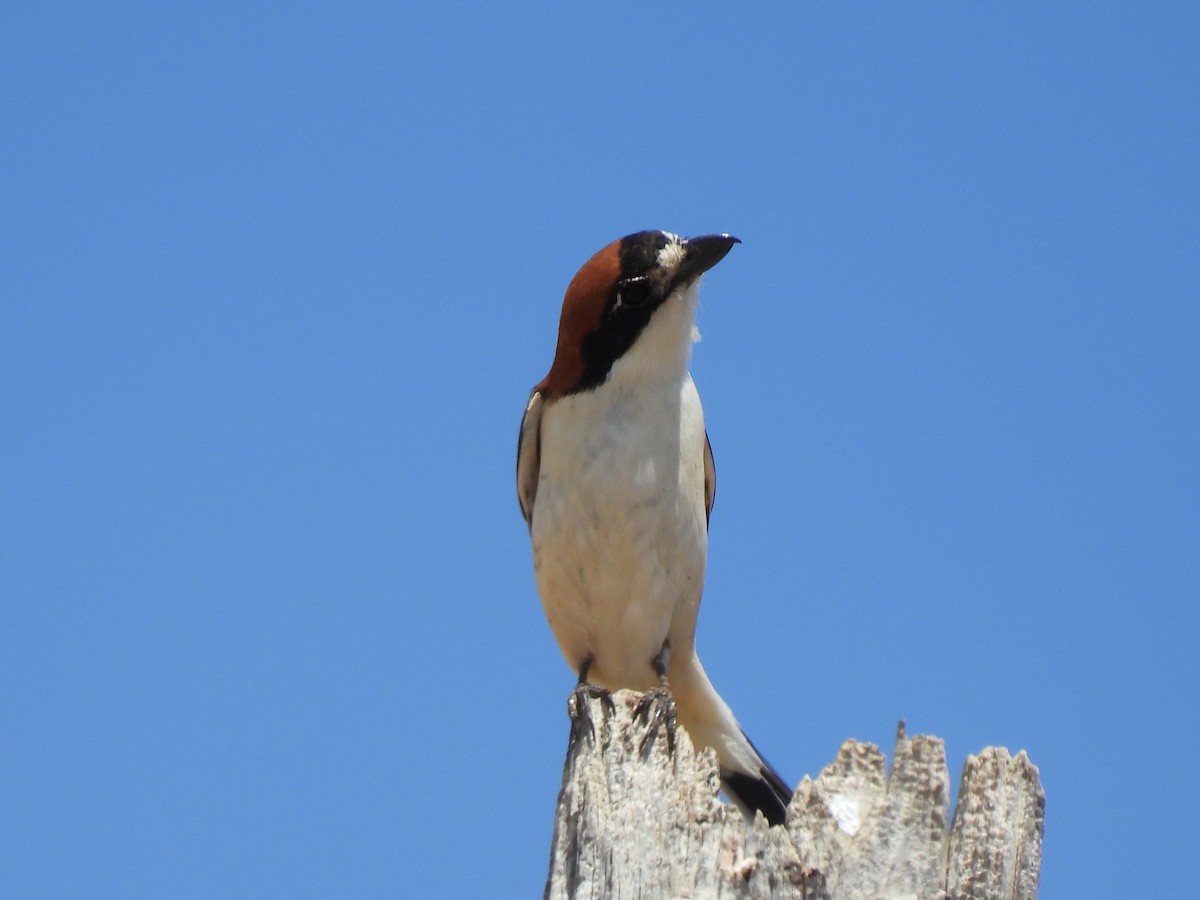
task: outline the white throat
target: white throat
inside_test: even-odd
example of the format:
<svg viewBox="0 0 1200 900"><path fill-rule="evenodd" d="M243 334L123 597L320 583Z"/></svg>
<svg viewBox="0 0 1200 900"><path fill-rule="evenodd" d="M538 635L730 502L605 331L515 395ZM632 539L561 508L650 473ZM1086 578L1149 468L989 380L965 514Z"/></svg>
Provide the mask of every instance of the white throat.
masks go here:
<svg viewBox="0 0 1200 900"><path fill-rule="evenodd" d="M677 382L686 377L693 343L699 340L699 333L695 324L698 301L698 279L687 286L674 291L653 314L650 320L632 345L613 365L607 382L616 385L629 385L664 381Z"/></svg>

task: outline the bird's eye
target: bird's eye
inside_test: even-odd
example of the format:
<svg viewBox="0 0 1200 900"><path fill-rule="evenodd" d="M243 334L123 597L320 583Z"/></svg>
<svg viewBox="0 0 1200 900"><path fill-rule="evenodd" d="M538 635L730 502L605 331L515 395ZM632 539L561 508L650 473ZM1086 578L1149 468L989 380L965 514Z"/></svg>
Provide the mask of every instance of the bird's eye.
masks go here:
<svg viewBox="0 0 1200 900"><path fill-rule="evenodd" d="M649 278L645 276L638 276L622 280L618 283L614 306L614 310L625 308L637 308L643 305L649 300L651 291L651 283Z"/></svg>

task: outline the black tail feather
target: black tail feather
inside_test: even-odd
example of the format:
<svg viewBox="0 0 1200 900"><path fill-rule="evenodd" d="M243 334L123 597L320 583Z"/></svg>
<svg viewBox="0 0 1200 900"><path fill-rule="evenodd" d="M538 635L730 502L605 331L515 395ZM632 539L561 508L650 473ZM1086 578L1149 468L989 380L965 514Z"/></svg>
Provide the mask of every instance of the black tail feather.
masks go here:
<svg viewBox="0 0 1200 900"><path fill-rule="evenodd" d="M767 762L743 731L743 735L762 763L757 776L724 769L720 772L723 786L727 794L746 810L761 811L771 826L784 824L788 804L792 797L792 792L782 778Z"/></svg>
<svg viewBox="0 0 1200 900"><path fill-rule="evenodd" d="M771 825L780 825L785 823L787 806L791 798L791 793L776 773L768 767L761 770L760 776L753 776L738 772L728 771L721 771L722 783L725 790L741 807L751 811L761 811Z"/></svg>

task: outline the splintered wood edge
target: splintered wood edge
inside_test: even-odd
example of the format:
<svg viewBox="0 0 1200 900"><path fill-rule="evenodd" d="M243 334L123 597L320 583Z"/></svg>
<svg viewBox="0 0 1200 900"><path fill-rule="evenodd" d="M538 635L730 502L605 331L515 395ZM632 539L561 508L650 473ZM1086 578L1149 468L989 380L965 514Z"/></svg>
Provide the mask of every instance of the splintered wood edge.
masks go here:
<svg viewBox="0 0 1200 900"><path fill-rule="evenodd" d="M1040 869L1045 797L1036 768L1023 750L1013 757L1005 748L990 747L966 759L954 816L949 813L949 778L943 740L926 734L909 737L900 727L890 770L885 756L876 745L848 739L816 779L804 777L793 794L786 828L769 828L760 814L752 823L719 798L720 784L715 754L709 749L696 751L682 727L675 732L672 746L664 727L654 734L635 714L643 695L622 690L609 698L585 697L575 719L555 821L547 896L605 896L578 892L589 885L636 886L647 892L697 890L697 896L822 896L825 891L840 898L918 896L936 888L954 896L1035 898ZM669 879L652 874L655 865L668 867ZM587 717L591 727L579 725L579 716Z"/></svg>

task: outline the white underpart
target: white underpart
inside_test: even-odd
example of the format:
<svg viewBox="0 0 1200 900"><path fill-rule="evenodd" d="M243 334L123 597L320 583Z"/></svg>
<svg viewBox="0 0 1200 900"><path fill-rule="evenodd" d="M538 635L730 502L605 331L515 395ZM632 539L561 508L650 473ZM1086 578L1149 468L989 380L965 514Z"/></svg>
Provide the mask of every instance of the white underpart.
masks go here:
<svg viewBox="0 0 1200 900"><path fill-rule="evenodd" d="M688 370L695 329L696 283L669 296L630 348L613 366L606 382L598 388L559 398L545 407L540 429L540 471L531 526L536 580L545 611L566 660L577 671L590 659L589 681L609 688L645 690L658 683L652 662L665 641L670 640L669 680L676 699L680 721L697 745L715 747L722 767L758 776L762 764L739 729L730 709L712 687L694 651L694 632L704 580L707 542L704 477L705 427L700 399Z"/></svg>

